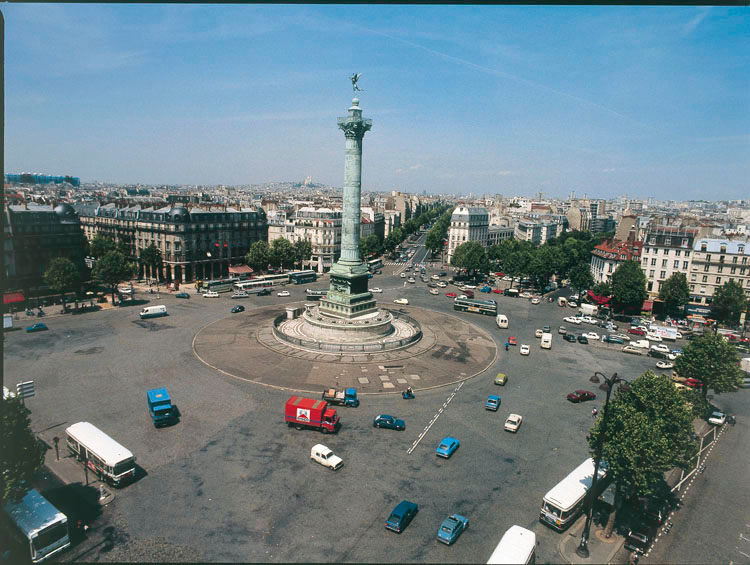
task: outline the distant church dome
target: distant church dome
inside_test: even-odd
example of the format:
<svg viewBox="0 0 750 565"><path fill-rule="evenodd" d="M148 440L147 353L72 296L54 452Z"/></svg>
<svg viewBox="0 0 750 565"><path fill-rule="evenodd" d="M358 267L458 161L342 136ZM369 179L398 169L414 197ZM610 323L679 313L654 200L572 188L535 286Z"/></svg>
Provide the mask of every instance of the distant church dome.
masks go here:
<svg viewBox="0 0 750 565"><path fill-rule="evenodd" d="M186 223L190 222L190 217L189 213L187 209L181 206L177 206L169 211L169 215L172 220L176 222L181 222Z"/></svg>

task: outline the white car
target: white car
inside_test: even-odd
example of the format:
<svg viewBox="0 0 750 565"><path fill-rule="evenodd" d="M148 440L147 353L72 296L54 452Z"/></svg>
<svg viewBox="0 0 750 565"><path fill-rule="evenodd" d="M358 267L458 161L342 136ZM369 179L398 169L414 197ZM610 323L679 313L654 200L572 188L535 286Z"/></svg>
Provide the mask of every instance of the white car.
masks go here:
<svg viewBox="0 0 750 565"><path fill-rule="evenodd" d="M530 353L530 349L529 345L523 344L522 344L519 351L521 355L526 355L527 357Z"/></svg>
<svg viewBox="0 0 750 565"><path fill-rule="evenodd" d="M310 456L312 460L332 470L338 470L343 464L343 460L337 456L327 447L321 444L317 444L312 447Z"/></svg>
<svg viewBox="0 0 750 565"><path fill-rule="evenodd" d="M668 354L670 353L670 351L669 347L663 344L658 344L656 345L651 345L650 349L656 351Z"/></svg>
<svg viewBox="0 0 750 565"><path fill-rule="evenodd" d="M582 321L588 324L596 324L597 322L597 320L592 317L587 315L582 317Z"/></svg>
<svg viewBox="0 0 750 565"><path fill-rule="evenodd" d="M618 334L614 334L613 337L616 337L621 339L626 342L630 342L631 338L627 335L622 333L616 333Z"/></svg>
<svg viewBox="0 0 750 565"><path fill-rule="evenodd" d="M507 276L503 276L502 279L504 281L510 281L512 280L511 277L506 275Z"/></svg>
<svg viewBox="0 0 750 565"><path fill-rule="evenodd" d="M540 303L540 299L535 297L536 298L532 298L531 303L532 304L536 305Z"/></svg>
<svg viewBox="0 0 750 565"><path fill-rule="evenodd" d="M577 301L579 300L579 296L578 294L574 294L570 296L568 300L571 301Z"/></svg>
<svg viewBox="0 0 750 565"><path fill-rule="evenodd" d="M574 324L579 325L582 323L581 319L577 317L570 316L564 318L564 321L570 323Z"/></svg>
<svg viewBox="0 0 750 565"><path fill-rule="evenodd" d="M468 284L469 285L464 285L463 284L462 289L470 289L472 290L477 288L476 285L472 285Z"/></svg>
<svg viewBox="0 0 750 565"><path fill-rule="evenodd" d="M592 340L599 340L600 338L599 334L596 334L598 333L592 331L592 332L585 333L583 334L587 339Z"/></svg>
<svg viewBox="0 0 750 565"><path fill-rule="evenodd" d="M656 363L656 367L660 369L671 369L675 366L674 365L671 361L665 361L661 360L663 361L659 361Z"/></svg>
<svg viewBox="0 0 750 565"><path fill-rule="evenodd" d="M523 420L522 416L515 414L510 414L507 419L504 426L504 430L511 432L517 432Z"/></svg>
<svg viewBox="0 0 750 565"><path fill-rule="evenodd" d="M205 293L204 292L202 296L206 298L217 298L219 297L219 293L215 291L209 291Z"/></svg>
<svg viewBox="0 0 750 565"><path fill-rule="evenodd" d="M532 294L528 292L523 292L518 296L521 298L529 299L532 298Z"/></svg>
<svg viewBox="0 0 750 565"><path fill-rule="evenodd" d="M277 292L277 296L280 297L287 297L291 295L290 292L285 290L286 291L281 291Z"/></svg>
<svg viewBox="0 0 750 565"><path fill-rule="evenodd" d="M415 283L415 279L412 277L410 277L406 280L408 280L408 283L412 283L413 285Z"/></svg>
<svg viewBox="0 0 750 565"><path fill-rule="evenodd" d="M233 299L248 298L249 296L248 292L242 291L238 291L240 292L236 292L230 297Z"/></svg>
<svg viewBox="0 0 750 565"><path fill-rule="evenodd" d="M631 341L630 345L633 347L645 349L649 349L650 345L649 341L644 339L639 339L641 340L637 340Z"/></svg>
<svg viewBox="0 0 750 565"><path fill-rule="evenodd" d="M654 333L648 332L646 336L650 341L658 342L662 342L662 338L658 335Z"/></svg>
<svg viewBox="0 0 750 565"><path fill-rule="evenodd" d="M404 298L398 298L393 301L394 303L402 305L407 305L409 304L408 299Z"/></svg>
<svg viewBox="0 0 750 565"><path fill-rule="evenodd" d="M683 334L681 332L677 331L676 333L676 337L677 339L681 339L683 338Z"/></svg>
<svg viewBox="0 0 750 565"><path fill-rule="evenodd" d="M401 278L406 278L407 276L405 272L401 272L400 275Z"/></svg>
<svg viewBox="0 0 750 565"><path fill-rule="evenodd" d="M430 294L434 295L438 295L439 294L439 290L438 292L437 288L430 288L429 291Z"/></svg>
<svg viewBox="0 0 750 565"><path fill-rule="evenodd" d="M578 306L577 302L573 301L569 301L568 304L568 306L572 308L576 308Z"/></svg>
<svg viewBox="0 0 750 565"><path fill-rule="evenodd" d="M543 330L541 329L536 329L535 332L535 337L537 338L541 338L543 334Z"/></svg>
<svg viewBox="0 0 750 565"><path fill-rule="evenodd" d="M381 288L376 287L369 290L373 293L381 293L383 292Z"/></svg>
<svg viewBox="0 0 750 565"><path fill-rule="evenodd" d="M431 279L435 280L439 280L439 275L435 274L434 273L431 277Z"/></svg>
<svg viewBox="0 0 750 565"><path fill-rule="evenodd" d="M720 426L724 424L726 420L726 414L716 411L718 412L713 412L711 416L708 420L708 422L714 425Z"/></svg>
<svg viewBox="0 0 750 565"><path fill-rule="evenodd" d="M440 281L436 284L441 288L445 288L447 285L448 284L442 281Z"/></svg>

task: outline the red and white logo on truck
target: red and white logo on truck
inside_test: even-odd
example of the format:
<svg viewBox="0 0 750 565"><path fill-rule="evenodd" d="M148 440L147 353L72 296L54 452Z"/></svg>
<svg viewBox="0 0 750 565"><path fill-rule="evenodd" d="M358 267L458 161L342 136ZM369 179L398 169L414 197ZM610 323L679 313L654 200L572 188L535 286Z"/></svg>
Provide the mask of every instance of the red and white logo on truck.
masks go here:
<svg viewBox="0 0 750 565"><path fill-rule="evenodd" d="M304 421L310 421L310 410L308 409L301 408L297 408L297 414L296 418L299 420Z"/></svg>

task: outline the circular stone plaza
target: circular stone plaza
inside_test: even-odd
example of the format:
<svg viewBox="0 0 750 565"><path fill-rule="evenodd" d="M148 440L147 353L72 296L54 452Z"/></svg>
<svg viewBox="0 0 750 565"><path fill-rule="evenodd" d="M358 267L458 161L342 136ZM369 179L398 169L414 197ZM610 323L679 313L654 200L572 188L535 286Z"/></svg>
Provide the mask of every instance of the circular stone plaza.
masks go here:
<svg viewBox="0 0 750 565"><path fill-rule="evenodd" d="M277 307L260 309L240 318L226 318L203 328L195 337L193 345L196 356L209 366L234 377L281 388L316 393L327 387L355 387L364 392L391 392L411 386L415 390L441 386L468 378L484 371L495 361L497 350L492 338L471 324L452 316L416 308L393 310L379 308L373 295L368 288L368 269L360 258L361 180L362 145L365 133L371 129L373 121L363 118L358 98L354 97L347 116L338 118L338 126L345 134L345 173L343 199L341 256L330 270L330 288L318 304L291 304L281 313ZM356 78L351 78L356 93Z"/></svg>

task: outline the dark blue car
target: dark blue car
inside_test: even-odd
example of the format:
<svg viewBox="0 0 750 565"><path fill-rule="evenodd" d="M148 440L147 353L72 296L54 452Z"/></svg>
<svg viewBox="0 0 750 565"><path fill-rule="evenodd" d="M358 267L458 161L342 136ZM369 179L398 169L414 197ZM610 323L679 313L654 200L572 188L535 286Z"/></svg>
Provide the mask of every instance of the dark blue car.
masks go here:
<svg viewBox="0 0 750 565"><path fill-rule="evenodd" d="M403 431L405 428L405 422L402 420L389 415L382 414L375 417L373 422L373 426L379 428L385 428Z"/></svg>
<svg viewBox="0 0 750 565"><path fill-rule="evenodd" d="M40 322L32 325L28 327L26 327L25 331L29 333L34 332L40 331L44 331L48 330L48 328L45 323Z"/></svg>
<svg viewBox="0 0 750 565"><path fill-rule="evenodd" d="M417 504L406 500L404 500L397 505L391 513L385 524L386 529L401 533L408 525L416 515L419 509Z"/></svg>

